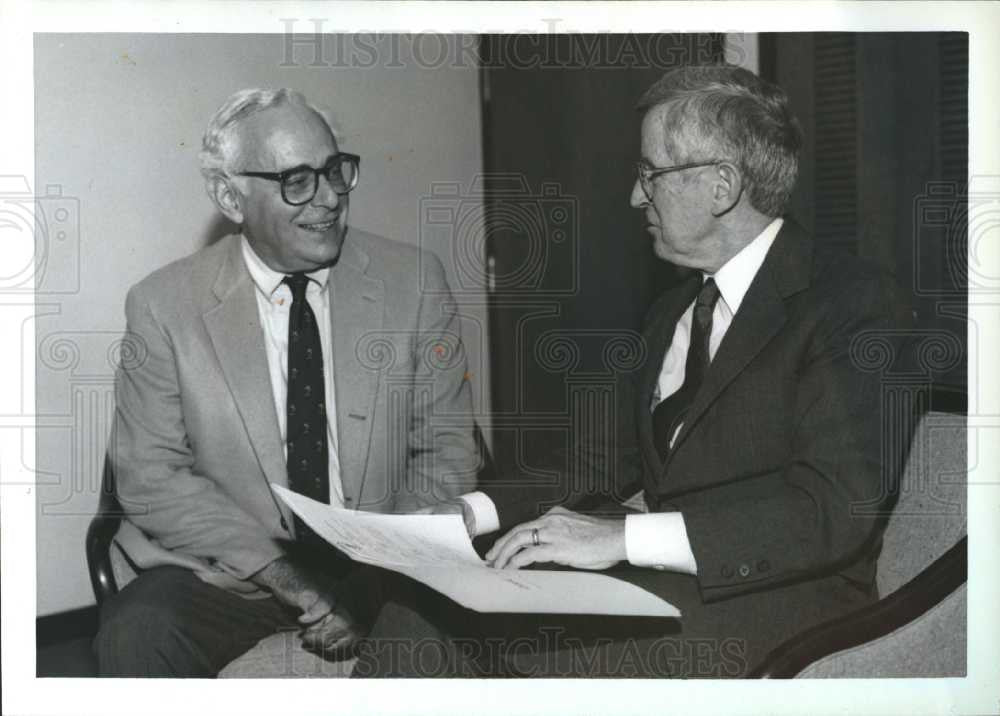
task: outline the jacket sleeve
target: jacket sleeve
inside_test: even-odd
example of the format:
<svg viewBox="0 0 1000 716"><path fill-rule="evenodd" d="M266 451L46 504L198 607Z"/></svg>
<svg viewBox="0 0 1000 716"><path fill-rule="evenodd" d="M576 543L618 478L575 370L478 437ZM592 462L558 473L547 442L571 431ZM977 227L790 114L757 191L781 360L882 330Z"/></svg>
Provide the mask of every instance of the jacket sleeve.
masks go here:
<svg viewBox="0 0 1000 716"><path fill-rule="evenodd" d="M397 497L397 511L408 511L446 500L476 489L476 477L481 461L475 437L475 426L465 352L461 337L460 321L440 260L430 252L423 252L420 260L423 277L417 321L410 357L413 376L413 398L408 433L408 459L403 488Z"/></svg>
<svg viewBox="0 0 1000 716"><path fill-rule="evenodd" d="M108 456L114 468L118 495L130 521L163 548L199 558L208 568L222 570L238 578L245 579L284 553L279 543L270 537L262 524L232 501L210 477L194 471L195 460L185 427L174 347L150 304L132 288L126 300L126 345L131 344L116 374L116 409Z"/></svg>
<svg viewBox="0 0 1000 716"><path fill-rule="evenodd" d="M865 368L852 348L852 340L866 331L882 336L890 346L898 338L899 310L889 283L875 278L853 282L830 304L817 325L799 366L788 366L796 372L797 387L793 415L789 416L791 441L790 458L778 469L672 499L672 505L683 513L704 599L709 601L824 572L834 572L858 560L880 535L878 528L896 487L883 481L898 478L882 472L887 450L898 448L884 435L889 406L882 404L881 372ZM897 360L905 360L906 346L897 342L893 347Z"/></svg>

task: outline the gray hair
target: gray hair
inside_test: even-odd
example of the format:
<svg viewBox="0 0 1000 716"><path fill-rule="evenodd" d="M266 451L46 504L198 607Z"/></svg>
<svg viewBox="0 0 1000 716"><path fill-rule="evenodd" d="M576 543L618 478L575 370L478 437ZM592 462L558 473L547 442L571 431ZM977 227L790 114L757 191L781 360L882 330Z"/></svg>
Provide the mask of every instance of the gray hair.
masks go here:
<svg viewBox="0 0 1000 716"><path fill-rule="evenodd" d="M315 107L299 92L286 88L275 90L252 88L237 91L229 97L217 111L210 121L203 136L202 147L199 156L201 172L207 183L216 176L225 175L230 171L238 150L238 138L236 130L240 122L250 116L268 108L290 104L297 104L316 112L324 121L336 139L336 134L329 116L323 111Z"/></svg>
<svg viewBox="0 0 1000 716"><path fill-rule="evenodd" d="M664 141L672 160L679 164L716 159L732 162L740 170L749 202L758 211L768 216L780 216L785 212L797 178L799 153L803 142L801 126L791 111L785 91L740 67L720 64L680 67L667 73L644 93L637 104L637 109L644 111L664 104Z"/></svg>

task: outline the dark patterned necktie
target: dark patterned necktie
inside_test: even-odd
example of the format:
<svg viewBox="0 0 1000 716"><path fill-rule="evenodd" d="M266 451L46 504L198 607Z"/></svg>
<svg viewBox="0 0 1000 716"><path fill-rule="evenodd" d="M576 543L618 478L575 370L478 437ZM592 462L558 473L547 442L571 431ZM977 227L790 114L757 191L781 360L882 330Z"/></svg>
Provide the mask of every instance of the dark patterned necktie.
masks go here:
<svg viewBox="0 0 1000 716"><path fill-rule="evenodd" d="M290 489L325 504L329 502L328 448L322 349L316 318L306 299L306 289L310 280L305 273L296 273L285 277L283 281L291 288L293 299L289 315L286 443L287 447L287 470ZM295 521L297 538L304 543L324 543L321 539L296 517Z"/></svg>
<svg viewBox="0 0 1000 716"><path fill-rule="evenodd" d="M683 422L696 394L702 383L710 361L709 352L709 343L712 327L712 315L719 296L719 291L713 279L709 278L704 283L695 301L690 342L686 360L684 381L680 388L657 405L653 413L653 435L660 458L665 462L670 449L671 440L678 428Z"/></svg>

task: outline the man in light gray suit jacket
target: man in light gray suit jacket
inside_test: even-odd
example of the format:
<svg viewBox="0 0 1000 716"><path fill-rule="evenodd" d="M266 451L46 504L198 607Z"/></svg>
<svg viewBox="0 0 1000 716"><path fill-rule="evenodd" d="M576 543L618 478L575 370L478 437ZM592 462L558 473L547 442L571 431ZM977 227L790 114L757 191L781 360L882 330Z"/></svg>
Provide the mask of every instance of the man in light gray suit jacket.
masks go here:
<svg viewBox="0 0 1000 716"><path fill-rule="evenodd" d="M350 617L341 605L351 565L312 535L274 496L268 483L285 485L338 506L380 512L414 512L470 490L479 460L473 436L470 392L455 311L440 261L414 248L347 227L349 193L358 183L360 158L340 151L328 121L297 92L244 90L231 96L211 121L203 141L202 170L212 202L243 231L157 271L133 287L126 300L127 334L134 351L117 376L117 408L109 453L127 518L115 540L140 575L105 605L95 648L103 675L211 676L266 635L282 628L300 628L304 647L316 651L338 649L351 634Z"/></svg>

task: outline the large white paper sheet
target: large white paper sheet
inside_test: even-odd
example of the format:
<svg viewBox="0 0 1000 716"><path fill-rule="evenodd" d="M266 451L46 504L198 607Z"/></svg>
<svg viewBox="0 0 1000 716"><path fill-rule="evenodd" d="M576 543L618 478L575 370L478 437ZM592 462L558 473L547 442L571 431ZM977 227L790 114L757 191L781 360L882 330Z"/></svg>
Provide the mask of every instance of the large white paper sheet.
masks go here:
<svg viewBox="0 0 1000 716"><path fill-rule="evenodd" d="M319 535L355 560L400 572L427 585L466 607L481 612L549 613L679 617L681 611L648 591L627 582L593 572L529 570L498 570L488 566L474 551L460 515L387 515L334 508L315 501L278 485L272 485L275 492L295 513Z"/></svg>

